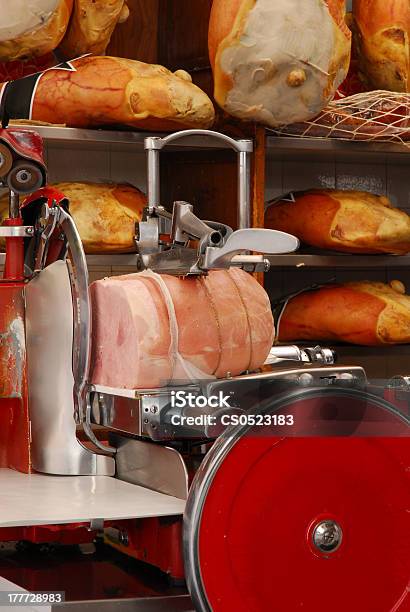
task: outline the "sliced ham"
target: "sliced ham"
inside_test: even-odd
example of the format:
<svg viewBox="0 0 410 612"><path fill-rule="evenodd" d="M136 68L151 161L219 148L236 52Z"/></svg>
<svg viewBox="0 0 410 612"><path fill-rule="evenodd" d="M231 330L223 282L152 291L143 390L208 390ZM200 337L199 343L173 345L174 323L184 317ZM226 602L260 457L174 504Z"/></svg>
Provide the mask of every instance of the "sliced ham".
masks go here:
<svg viewBox="0 0 410 612"><path fill-rule="evenodd" d="M232 375L259 368L265 361L274 340L274 328L269 299L266 293L253 277L238 269L226 271L214 271L205 277L181 278L150 273L140 273L96 281L91 286L93 318L92 367L92 383L117 388L153 388L165 386L171 382Z"/></svg>

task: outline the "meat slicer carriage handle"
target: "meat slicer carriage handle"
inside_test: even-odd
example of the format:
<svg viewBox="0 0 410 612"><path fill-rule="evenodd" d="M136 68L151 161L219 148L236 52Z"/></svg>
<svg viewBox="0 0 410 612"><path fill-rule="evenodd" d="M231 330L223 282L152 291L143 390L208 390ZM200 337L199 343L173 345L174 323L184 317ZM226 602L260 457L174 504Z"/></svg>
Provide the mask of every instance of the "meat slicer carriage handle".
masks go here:
<svg viewBox="0 0 410 612"><path fill-rule="evenodd" d="M251 227L250 212L250 179L251 155L253 151L253 140L245 139L236 140L224 134L218 132L198 129L192 129L174 133L162 138L160 137L147 137L144 143L144 147L148 152L148 165L147 169L148 183L148 205L149 211L152 215L154 208L160 206L160 168L159 155L160 151L170 144L182 138L200 136L221 141L226 144L237 153L238 161L238 228L242 229Z"/></svg>
<svg viewBox="0 0 410 612"><path fill-rule="evenodd" d="M235 263L235 256L246 251L256 251L265 254L283 254L295 251L299 246L299 240L295 237L289 234L275 230L275 231L259 228L241 229L234 232L228 237L225 243L222 247L208 247L205 252L204 257L204 269L213 269L229 267L230 262ZM241 261L244 258L237 258Z"/></svg>

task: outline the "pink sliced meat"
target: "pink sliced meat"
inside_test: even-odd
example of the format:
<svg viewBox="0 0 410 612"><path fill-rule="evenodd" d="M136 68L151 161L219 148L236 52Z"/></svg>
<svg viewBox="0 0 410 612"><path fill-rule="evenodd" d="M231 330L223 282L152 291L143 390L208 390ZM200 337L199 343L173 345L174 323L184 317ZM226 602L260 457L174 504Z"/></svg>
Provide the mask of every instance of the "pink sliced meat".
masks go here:
<svg viewBox="0 0 410 612"><path fill-rule="evenodd" d="M253 277L238 268L227 271L215 271L204 277L180 278L171 276L140 273L100 280L91 285L93 317L92 358L91 379L93 383L116 388L138 389L165 386L174 380L189 380L197 376L222 378L229 373L237 375L249 369L257 369L265 361L274 340L274 327L269 300L266 293ZM166 301L170 298L171 306Z"/></svg>

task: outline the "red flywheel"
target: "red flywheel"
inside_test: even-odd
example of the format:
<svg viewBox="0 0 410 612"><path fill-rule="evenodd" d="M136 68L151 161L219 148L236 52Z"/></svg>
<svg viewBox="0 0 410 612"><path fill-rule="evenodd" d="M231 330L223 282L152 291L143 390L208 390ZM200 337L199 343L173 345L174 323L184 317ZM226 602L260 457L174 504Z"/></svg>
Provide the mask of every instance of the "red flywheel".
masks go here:
<svg viewBox="0 0 410 612"><path fill-rule="evenodd" d="M287 436L284 428L260 427L238 427L229 431L216 442L196 476L189 496L185 520L185 562L190 590L197 610L223 612L404 612L410 611L410 447L408 420L383 400L361 391L327 388L302 390L271 400L259 408L258 414L293 415L295 425Z"/></svg>

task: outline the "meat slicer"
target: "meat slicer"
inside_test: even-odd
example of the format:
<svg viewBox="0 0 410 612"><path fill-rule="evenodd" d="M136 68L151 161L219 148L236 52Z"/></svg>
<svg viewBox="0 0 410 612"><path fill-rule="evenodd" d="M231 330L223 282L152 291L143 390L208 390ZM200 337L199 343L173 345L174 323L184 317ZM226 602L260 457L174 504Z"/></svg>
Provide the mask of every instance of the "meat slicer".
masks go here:
<svg viewBox="0 0 410 612"><path fill-rule="evenodd" d="M29 132L15 133L24 150L13 145L13 131L1 131L0 175L10 190L10 216L0 231L6 239L5 274L1 282L0 403L0 467L30 474L29 488L56 487L48 505L57 507L60 494L68 505L83 494L83 508L70 515L64 507L54 519L49 507L21 520L0 518L0 540L67 541L80 544L100 534L118 551L158 567L175 579L185 578L196 610L293 610L303 605L305 610L342 612L354 596L360 612L405 611L409 570L408 544L402 542L408 532L408 403L405 390L400 405L390 390L370 388L362 367L336 365L333 350L320 347L274 346L262 370L218 380L184 380L183 391L192 398L192 405L179 406L173 401L182 385L155 389L116 389L90 384L91 304L89 299L87 260L65 196L45 186L46 177L39 138ZM175 202L171 214L161 207L159 189L159 152L172 141L202 134L198 129L161 138L147 137L149 202L136 231L135 269L182 276L203 275L212 270L239 266L250 272L269 270L269 255L296 251L298 239L279 231L249 228L249 165L252 143L205 131L206 137L221 139L238 153L239 215L237 231L221 223L199 219L188 202ZM354 583L364 563L367 567L363 595ZM142 495L149 499L150 509L138 514L137 507ZM212 405L210 397L231 397L227 405ZM346 595L333 593L341 579L346 586ZM18 195L38 189L19 205ZM290 588L289 573L297 571L296 585ZM201 407L194 399L199 397L207 399ZM39 495L31 503L43 506Z"/></svg>

